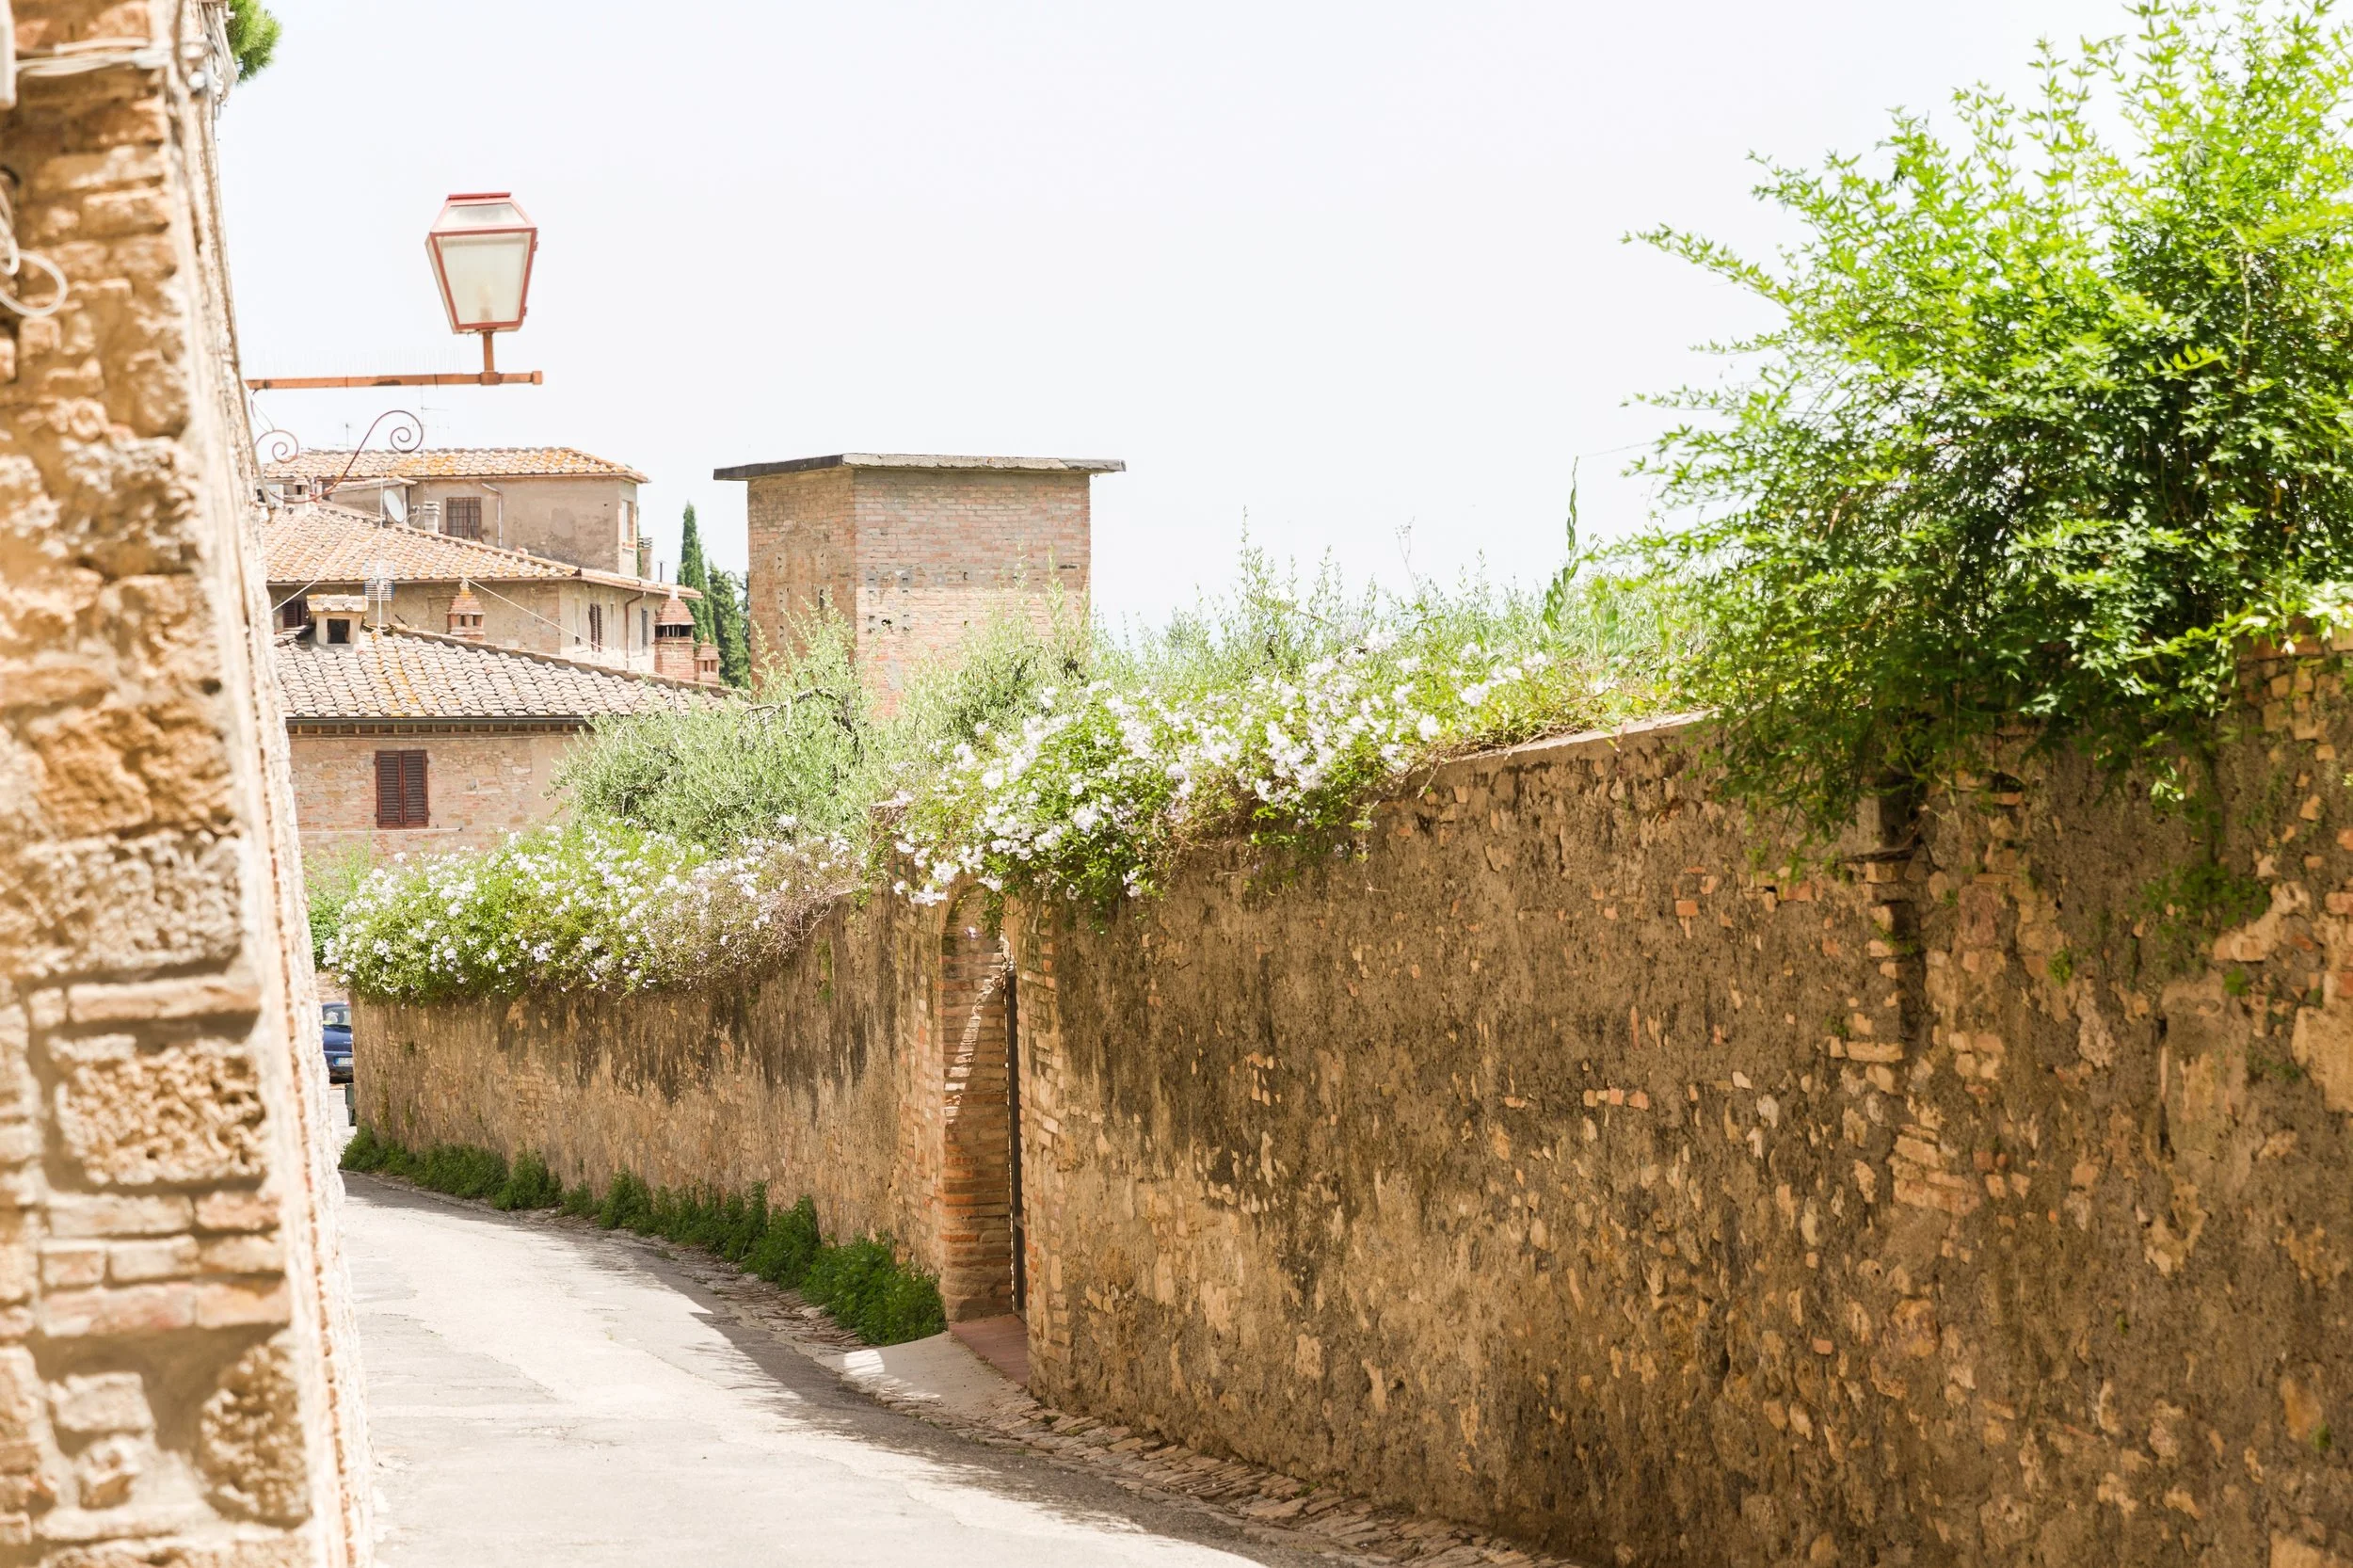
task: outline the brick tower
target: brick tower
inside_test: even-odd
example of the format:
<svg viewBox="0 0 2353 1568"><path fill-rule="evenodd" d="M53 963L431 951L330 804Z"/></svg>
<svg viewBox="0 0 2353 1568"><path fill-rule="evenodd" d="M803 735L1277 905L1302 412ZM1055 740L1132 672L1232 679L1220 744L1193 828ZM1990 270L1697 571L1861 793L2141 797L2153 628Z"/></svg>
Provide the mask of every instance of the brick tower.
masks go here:
<svg viewBox="0 0 2353 1568"><path fill-rule="evenodd" d="M968 630L1002 607L1018 604L1041 618L1056 599L1082 615L1089 581L1091 478L1126 468L1121 460L846 454L719 469L714 478L746 481L751 625L768 648L794 646L795 629L823 615L840 615L852 629L859 667L886 707L894 702L911 670L926 657L952 648Z"/></svg>

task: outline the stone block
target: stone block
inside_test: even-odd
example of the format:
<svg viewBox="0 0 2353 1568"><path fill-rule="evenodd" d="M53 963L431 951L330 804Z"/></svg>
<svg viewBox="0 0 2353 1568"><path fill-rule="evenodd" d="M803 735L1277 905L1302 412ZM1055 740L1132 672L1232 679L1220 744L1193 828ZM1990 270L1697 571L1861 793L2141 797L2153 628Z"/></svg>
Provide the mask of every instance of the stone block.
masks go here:
<svg viewBox="0 0 2353 1568"><path fill-rule="evenodd" d="M187 1230L194 1222L195 1207L188 1197L174 1195L56 1194L51 1198L44 1216L51 1236L85 1238L165 1235Z"/></svg>
<svg viewBox="0 0 2353 1568"><path fill-rule="evenodd" d="M258 985L248 974L238 974L112 984L77 984L66 991L67 1015L76 1025L117 1024L202 1018L248 1018L260 1013L261 997Z"/></svg>
<svg viewBox="0 0 2353 1568"><path fill-rule="evenodd" d="M214 1328L283 1324L291 1320L290 1295L283 1280L265 1285L230 1282L201 1282L196 1288L196 1317L200 1327Z"/></svg>
<svg viewBox="0 0 2353 1568"><path fill-rule="evenodd" d="M0 885L10 886L10 898L0 902L0 950L17 952L17 973L28 979L144 970L168 967L229 964L240 952L240 857L236 840L204 834L164 834L125 841L109 837L33 843L12 853L0 851Z"/></svg>
<svg viewBox="0 0 2353 1568"><path fill-rule="evenodd" d="M56 1092L56 1127L67 1155L93 1185L128 1187L232 1180L259 1176L264 1169L264 1112L255 1064L247 1050L225 1043L201 1042L79 1064L67 1072Z"/></svg>
<svg viewBox="0 0 2353 1568"><path fill-rule="evenodd" d="M234 1232L274 1229L278 1224L279 1207L275 1194L264 1192L206 1192L196 1199L195 1215L197 1227L203 1230Z"/></svg>
<svg viewBox="0 0 2353 1568"><path fill-rule="evenodd" d="M196 1460L214 1505L231 1516L284 1524L300 1523L310 1512L298 1390L282 1343L273 1341L253 1347L223 1374L200 1410Z"/></svg>
<svg viewBox="0 0 2353 1568"><path fill-rule="evenodd" d="M88 1336L136 1336L161 1333L195 1326L197 1320L196 1289L187 1284L160 1284L114 1288L95 1288L48 1293L40 1304L39 1319L42 1332L56 1338Z"/></svg>
<svg viewBox="0 0 2353 1568"><path fill-rule="evenodd" d="M112 1243L108 1248L107 1274L118 1285L183 1277L197 1271L199 1248L195 1237L184 1237Z"/></svg>
<svg viewBox="0 0 2353 1568"><path fill-rule="evenodd" d="M104 1243L93 1241L50 1241L40 1247L40 1274L43 1285L53 1289L88 1287L103 1284L106 1273L106 1248Z"/></svg>
<svg viewBox="0 0 2353 1568"><path fill-rule="evenodd" d="M203 1272L238 1274L274 1272L283 1268L283 1248L275 1234L248 1234L227 1236L203 1241L200 1250L200 1267Z"/></svg>
<svg viewBox="0 0 2353 1568"><path fill-rule="evenodd" d="M119 1432L145 1432L154 1425L141 1375L134 1371L69 1376L51 1387L49 1396L53 1420L58 1431L76 1437Z"/></svg>

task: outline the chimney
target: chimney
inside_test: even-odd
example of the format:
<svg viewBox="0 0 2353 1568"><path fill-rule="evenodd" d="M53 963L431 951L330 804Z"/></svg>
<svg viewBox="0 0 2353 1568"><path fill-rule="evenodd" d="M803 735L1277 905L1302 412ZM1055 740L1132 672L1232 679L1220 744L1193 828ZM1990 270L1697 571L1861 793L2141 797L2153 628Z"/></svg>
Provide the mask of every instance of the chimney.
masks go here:
<svg viewBox="0 0 2353 1568"><path fill-rule="evenodd" d="M482 604L471 592L470 584L461 583L460 589L450 604L447 618L448 635L479 642L484 639L484 610Z"/></svg>
<svg viewBox="0 0 2353 1568"><path fill-rule="evenodd" d="M701 683L713 686L721 684L720 651L716 644L705 643L697 645L696 658L696 679Z"/></svg>
<svg viewBox="0 0 2353 1568"><path fill-rule="evenodd" d="M697 661L694 621L690 610L676 594L675 586L654 618L654 674L689 682L697 679Z"/></svg>

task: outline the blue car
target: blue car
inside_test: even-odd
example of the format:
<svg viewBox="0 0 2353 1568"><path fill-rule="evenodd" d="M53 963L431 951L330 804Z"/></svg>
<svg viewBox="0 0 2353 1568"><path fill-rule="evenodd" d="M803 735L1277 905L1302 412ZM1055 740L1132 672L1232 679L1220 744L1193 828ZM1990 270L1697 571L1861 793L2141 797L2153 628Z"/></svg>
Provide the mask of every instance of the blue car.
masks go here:
<svg viewBox="0 0 2353 1568"><path fill-rule="evenodd" d="M327 1002L322 1004L323 1038L324 1052L330 1083L346 1083L352 1080L352 1029L350 1005L345 1002Z"/></svg>

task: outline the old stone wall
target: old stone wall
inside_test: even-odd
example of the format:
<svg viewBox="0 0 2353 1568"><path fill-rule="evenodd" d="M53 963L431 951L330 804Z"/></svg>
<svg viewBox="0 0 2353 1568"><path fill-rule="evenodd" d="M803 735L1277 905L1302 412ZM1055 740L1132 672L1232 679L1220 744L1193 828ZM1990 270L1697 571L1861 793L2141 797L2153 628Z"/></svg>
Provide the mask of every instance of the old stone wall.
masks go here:
<svg viewBox="0 0 2353 1568"><path fill-rule="evenodd" d="M1428 790L1381 810L1367 857L1258 894L1212 865L1108 925L1039 918L1020 940L1019 998L1034 1386L1055 1402L1621 1564L2290 1564L2353 1562L2353 1480L2332 1429L2353 1413L2346 1273L2353 1269L2353 798L2340 755L2353 728L2326 665L2268 664L2217 782L2228 827L2217 874L2185 822L2076 762L2021 763L1854 844L1830 874L1758 875L1744 824L1710 800L1673 732L1544 744L1445 768ZM2227 932L2204 924L2249 891Z"/></svg>
<svg viewBox="0 0 2353 1568"><path fill-rule="evenodd" d="M72 283L63 310L40 319L0 311L0 1563L259 1568L365 1561L369 1544L358 1373L335 1238L317 1016L302 927L282 722L269 670L251 456L220 254L212 120L224 72L217 9L196 0L16 0L15 48L29 68L0 130L22 243L59 264ZM47 74L61 55L87 70Z"/></svg>
<svg viewBox="0 0 2353 1568"><path fill-rule="evenodd" d="M835 908L785 963L742 985L620 1000L548 998L413 1006L357 998L355 1075L361 1121L416 1148L449 1142L544 1156L565 1182L602 1185L624 1170L658 1185L739 1190L761 1182L779 1205L809 1193L829 1234L888 1234L915 1263L938 1276L952 1317L1006 1311L1010 1230L1001 1178L1008 1149L1002 971L995 939L974 923L886 900Z"/></svg>

